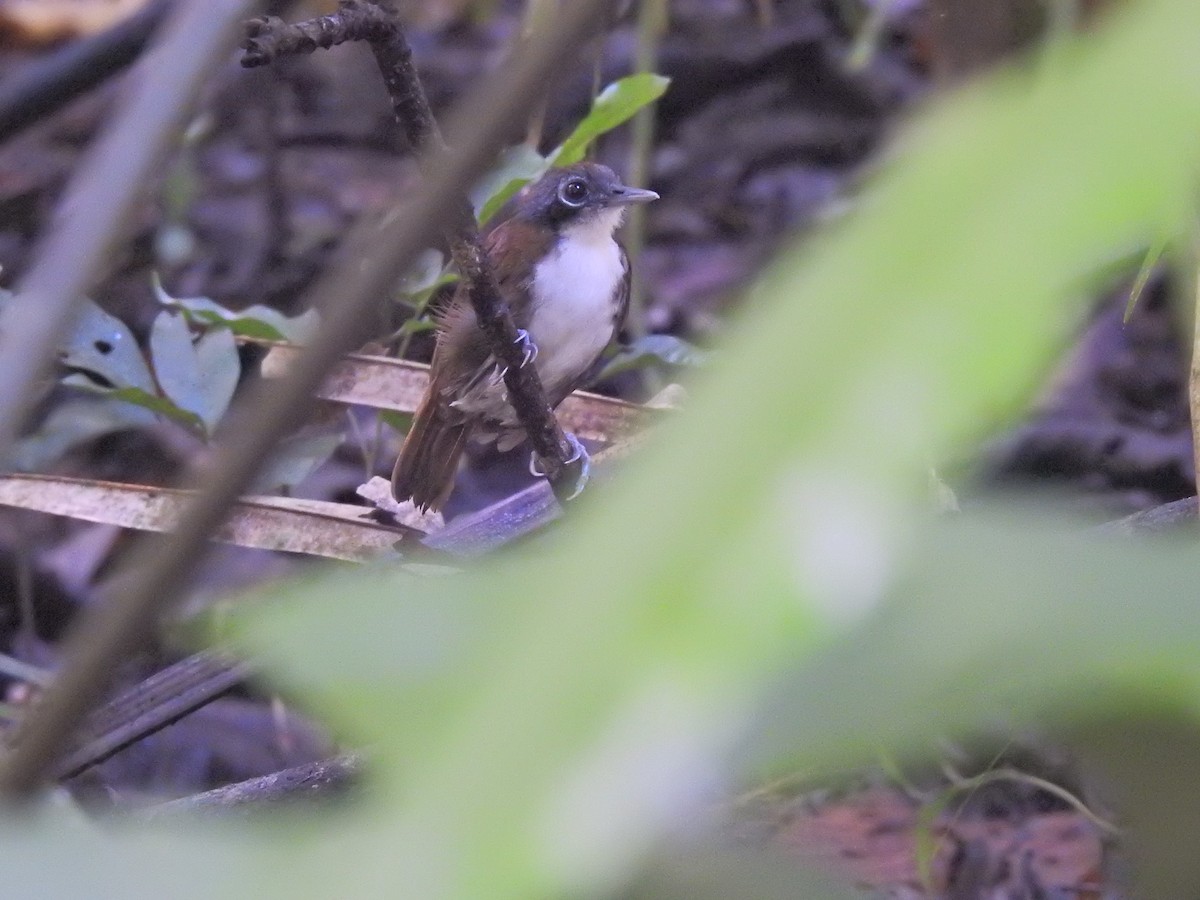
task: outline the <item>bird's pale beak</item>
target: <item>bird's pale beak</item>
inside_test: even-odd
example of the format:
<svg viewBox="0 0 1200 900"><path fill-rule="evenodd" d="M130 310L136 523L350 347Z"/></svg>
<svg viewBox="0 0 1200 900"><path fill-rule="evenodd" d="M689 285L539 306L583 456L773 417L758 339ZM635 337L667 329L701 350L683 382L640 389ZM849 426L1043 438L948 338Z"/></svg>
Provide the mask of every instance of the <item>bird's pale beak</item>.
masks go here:
<svg viewBox="0 0 1200 900"><path fill-rule="evenodd" d="M612 192L610 203L620 205L647 203L659 199L659 194L653 191L629 187L619 187Z"/></svg>

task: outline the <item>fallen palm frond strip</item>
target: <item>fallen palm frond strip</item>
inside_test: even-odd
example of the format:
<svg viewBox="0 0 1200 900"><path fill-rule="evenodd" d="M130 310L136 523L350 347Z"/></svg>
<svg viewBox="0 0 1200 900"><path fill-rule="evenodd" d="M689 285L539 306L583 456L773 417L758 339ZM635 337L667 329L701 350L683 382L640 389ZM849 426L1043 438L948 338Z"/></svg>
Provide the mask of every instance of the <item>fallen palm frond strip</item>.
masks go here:
<svg viewBox="0 0 1200 900"><path fill-rule="evenodd" d="M429 383L429 366L385 357L360 354L347 354L335 367L318 393L321 398L337 402L412 413L417 407ZM612 443L630 436L655 421L659 414L655 409L590 393L576 392L565 399L556 412L564 428L584 440ZM258 341L245 341L271 347L262 364L263 376L280 377L300 358L301 348L295 345Z"/></svg>
<svg viewBox="0 0 1200 900"><path fill-rule="evenodd" d="M252 548L293 552L349 561L364 561L392 548L401 538L422 534L413 521L385 524L368 518L373 511L363 506L283 497L247 496L236 503L229 519L214 536L215 540ZM15 474L0 476L0 504L143 531L166 532L172 530L193 493L183 490L41 475Z"/></svg>

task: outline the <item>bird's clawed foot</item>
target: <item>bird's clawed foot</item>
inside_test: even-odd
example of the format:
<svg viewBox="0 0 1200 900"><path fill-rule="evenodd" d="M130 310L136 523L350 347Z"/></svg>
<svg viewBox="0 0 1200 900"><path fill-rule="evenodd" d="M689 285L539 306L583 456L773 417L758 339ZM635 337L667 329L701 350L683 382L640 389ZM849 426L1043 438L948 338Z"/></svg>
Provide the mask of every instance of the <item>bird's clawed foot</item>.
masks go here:
<svg viewBox="0 0 1200 900"><path fill-rule="evenodd" d="M523 367L536 359L538 355L539 349L526 329L517 329L517 337L514 342L522 347L524 356L521 365Z"/></svg>
<svg viewBox="0 0 1200 900"><path fill-rule="evenodd" d="M569 432L565 432L565 438L573 450L565 461L569 465L578 463L579 473L572 491L566 499L572 500L579 496L582 492L590 478L590 456L577 437ZM530 457L529 471L536 477L545 477L545 472L541 467L539 458L535 452Z"/></svg>
<svg viewBox="0 0 1200 900"><path fill-rule="evenodd" d="M514 343L521 345L523 352L523 357L520 367L522 368L537 358L539 350L537 346L533 341L528 331L524 329L517 329L517 337ZM509 366L497 366L491 379L492 385L498 385L503 381L509 369Z"/></svg>

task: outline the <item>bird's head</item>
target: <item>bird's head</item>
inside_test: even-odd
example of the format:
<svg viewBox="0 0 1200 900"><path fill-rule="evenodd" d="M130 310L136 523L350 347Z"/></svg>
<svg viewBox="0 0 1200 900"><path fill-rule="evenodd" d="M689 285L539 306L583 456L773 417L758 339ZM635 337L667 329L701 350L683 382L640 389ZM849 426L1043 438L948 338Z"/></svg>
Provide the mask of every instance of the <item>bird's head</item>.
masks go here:
<svg viewBox="0 0 1200 900"><path fill-rule="evenodd" d="M625 186L612 169L599 163L585 162L551 171L531 186L518 202L517 215L560 233L582 231L595 232L609 238L621 222L626 208L632 204L650 202L659 198L656 192Z"/></svg>

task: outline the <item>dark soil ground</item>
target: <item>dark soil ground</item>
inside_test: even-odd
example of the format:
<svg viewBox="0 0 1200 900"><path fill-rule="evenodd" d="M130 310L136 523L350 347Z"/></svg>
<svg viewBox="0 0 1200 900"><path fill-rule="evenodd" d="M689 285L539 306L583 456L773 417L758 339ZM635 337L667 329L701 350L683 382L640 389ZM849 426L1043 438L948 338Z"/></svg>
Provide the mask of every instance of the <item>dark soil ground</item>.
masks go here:
<svg viewBox="0 0 1200 900"><path fill-rule="evenodd" d="M846 62L858 26L841 15L846 3L788 0L771 4L772 22L760 22L756 4L736 0L676 0L659 70L674 80L659 106L651 185L664 198L650 210L648 244L640 262L650 292L645 327L714 345L740 290L771 257L784 237L811 226L840 204L853 203L855 181L876 161L890 131L933 90L929 73L936 66L919 4L904 4L864 66L853 71ZM417 178L368 52L352 45L261 70L243 71L233 58L206 92L194 139L162 174L163 191L142 209L137 237L114 262L94 298L144 335L156 308L149 284L152 270L179 296L206 295L233 308L263 302L294 313L357 219L386 210L412 188ZM1002 487L1055 493L1099 520L1187 496L1195 483L1184 391L1185 366L1166 278L1154 278L1130 324L1120 323L1128 286L1114 285L1028 420L987 448L957 486L965 498ZM923 823L936 789L917 800L897 786L881 782L834 796L766 794L739 806L737 833L815 857L887 896L984 897L1100 897L1104 841L1095 823L1044 791L990 788ZM110 793L178 796L329 755L329 739L301 718L283 718L259 691L246 688L112 759L96 776ZM6 511L0 515L0 650L53 667L57 639L75 609L88 602L125 542L113 529ZM121 88L117 78L0 146L0 257L6 286L22 273L68 176ZM411 36L432 103L440 111L494 64L519 22L508 5L481 23L446 6L430 5ZM55 472L147 484L168 484L202 447L166 428L107 433L46 464ZM206 563L195 601L292 569L295 559L222 547ZM363 472L360 449L348 443L304 488L308 496L351 502ZM588 107L594 75L584 69L552 94L544 140L551 146ZM631 71L636 37L631 22L616 24L598 56L601 82ZM14 42L0 57L0 79L54 50ZM623 172L632 151L626 130L601 142L598 157ZM132 679L177 654L164 647L129 666ZM918 872L916 843L929 838L936 844L927 883ZM603 387L640 400L635 377ZM417 340L414 356L428 355L429 342ZM46 401L44 413L63 399L56 391ZM290 18L313 14L300 3Z"/></svg>

